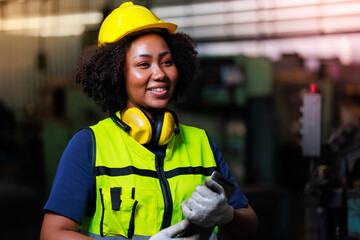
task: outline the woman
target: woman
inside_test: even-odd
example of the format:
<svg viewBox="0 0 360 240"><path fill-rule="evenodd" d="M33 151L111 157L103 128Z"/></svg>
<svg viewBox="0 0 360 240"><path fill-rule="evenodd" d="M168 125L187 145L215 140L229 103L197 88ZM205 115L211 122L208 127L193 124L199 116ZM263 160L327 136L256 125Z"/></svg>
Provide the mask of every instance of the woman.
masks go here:
<svg viewBox="0 0 360 240"><path fill-rule="evenodd" d="M87 49L79 60L75 74L76 81L83 85L84 92L110 113L110 117L87 129L80 130L69 143L61 159L49 199L44 208L45 214L41 232L41 239L172 239L186 230L190 223L206 228L220 226L219 231L236 239L253 235L257 227L257 218L238 186L228 204L223 187L208 178L215 169L234 181L227 166L216 147L203 130L179 124L175 113L166 109L169 102L184 94L190 81L195 78L197 66L195 44L191 38L184 34L175 33L176 25L162 22L146 8L127 2L111 13L104 21L100 29L98 46ZM197 235L182 238L185 239L197 239ZM216 229L211 237L216 239Z"/></svg>

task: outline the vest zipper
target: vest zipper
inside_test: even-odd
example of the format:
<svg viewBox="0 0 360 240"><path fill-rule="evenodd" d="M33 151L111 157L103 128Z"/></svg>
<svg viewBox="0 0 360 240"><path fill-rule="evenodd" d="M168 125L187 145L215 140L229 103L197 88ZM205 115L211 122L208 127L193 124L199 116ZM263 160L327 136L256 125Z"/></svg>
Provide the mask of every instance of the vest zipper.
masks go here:
<svg viewBox="0 0 360 240"><path fill-rule="evenodd" d="M100 235L103 237L104 236L103 229L104 216L105 212L105 208L104 201L103 197L102 188L99 189L100 193L102 208L102 212L100 224Z"/></svg>
<svg viewBox="0 0 360 240"><path fill-rule="evenodd" d="M168 228L171 224L171 220L172 216L173 206L171 194L170 187L165 175L164 168L164 160L165 156L166 155L162 154L160 155L156 155L156 158L155 165L161 188L164 200L164 215L162 224L161 229Z"/></svg>

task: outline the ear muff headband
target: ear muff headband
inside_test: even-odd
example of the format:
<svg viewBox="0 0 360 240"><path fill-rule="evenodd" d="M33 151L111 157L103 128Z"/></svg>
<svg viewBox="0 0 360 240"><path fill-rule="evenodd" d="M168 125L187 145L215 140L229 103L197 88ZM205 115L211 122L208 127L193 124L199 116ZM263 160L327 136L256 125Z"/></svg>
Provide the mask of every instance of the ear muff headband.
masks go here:
<svg viewBox="0 0 360 240"><path fill-rule="evenodd" d="M165 110L170 113L171 113L172 117L173 115L174 122L176 127L174 131L175 135L178 135L180 132L179 121L175 112L171 110L167 109Z"/></svg>
<svg viewBox="0 0 360 240"><path fill-rule="evenodd" d="M153 125L153 137L152 141L153 143L161 146L161 144L159 144L159 140L163 130L162 131L164 119L164 111L162 111L157 114L155 121ZM162 145L164 145L163 143Z"/></svg>
<svg viewBox="0 0 360 240"><path fill-rule="evenodd" d="M126 132L129 133L131 128L118 117L115 113L111 113L110 116L114 123L117 125Z"/></svg>

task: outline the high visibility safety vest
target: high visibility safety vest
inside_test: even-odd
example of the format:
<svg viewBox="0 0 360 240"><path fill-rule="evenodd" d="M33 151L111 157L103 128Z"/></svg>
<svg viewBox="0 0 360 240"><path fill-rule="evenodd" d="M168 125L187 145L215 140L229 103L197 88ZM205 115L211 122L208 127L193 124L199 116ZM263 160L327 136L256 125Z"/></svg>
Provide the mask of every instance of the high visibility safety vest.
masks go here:
<svg viewBox="0 0 360 240"><path fill-rule="evenodd" d="M216 162L205 131L197 128L180 125L180 135L174 135L167 146L165 155L156 155L137 142L128 134L117 126L110 117L89 128L93 131L93 156L96 198L95 211L92 217L86 217L79 229L82 233L96 239L147 239L161 230L184 219L181 207L181 202L189 198L194 190L196 185L203 184L205 178L210 176L216 168Z"/></svg>

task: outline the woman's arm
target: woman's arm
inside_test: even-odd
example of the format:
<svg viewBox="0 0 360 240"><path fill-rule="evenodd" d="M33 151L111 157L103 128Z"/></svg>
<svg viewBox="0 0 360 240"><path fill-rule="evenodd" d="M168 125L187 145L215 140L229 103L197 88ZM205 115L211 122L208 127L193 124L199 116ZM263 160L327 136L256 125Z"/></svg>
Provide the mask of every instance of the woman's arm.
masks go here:
<svg viewBox="0 0 360 240"><path fill-rule="evenodd" d="M90 240L92 239L77 232L78 226L79 224L73 220L53 212L46 212L43 221L40 236L40 240L64 240L62 239L71 240Z"/></svg>
<svg viewBox="0 0 360 240"><path fill-rule="evenodd" d="M220 239L232 239L236 237L236 239L246 239L249 237L254 236L257 230L258 226L258 222L257 217L254 211L248 203L244 208L242 208L234 210L234 213L233 218L229 223L224 226L220 227L219 230ZM233 238L229 237L232 236Z"/></svg>

